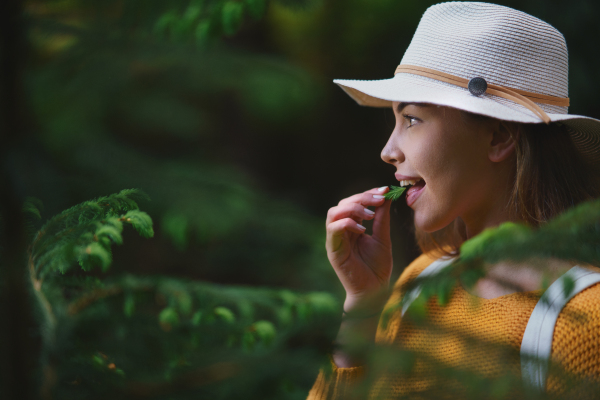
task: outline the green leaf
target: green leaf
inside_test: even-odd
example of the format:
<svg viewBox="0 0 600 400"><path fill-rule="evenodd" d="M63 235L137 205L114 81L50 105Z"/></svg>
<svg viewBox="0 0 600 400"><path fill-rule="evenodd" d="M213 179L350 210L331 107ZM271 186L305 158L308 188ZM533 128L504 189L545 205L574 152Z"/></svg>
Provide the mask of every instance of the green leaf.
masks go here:
<svg viewBox="0 0 600 400"><path fill-rule="evenodd" d="M296 302L295 307L296 313L299 321L303 322L307 321L310 317L312 313L311 314L311 309L308 304L307 304L303 302Z"/></svg>
<svg viewBox="0 0 600 400"><path fill-rule="evenodd" d="M231 35L235 34L238 30L242 22L243 16L243 12L244 8L243 3L235 1L228 1L223 5L222 12L222 22L224 33L227 35Z"/></svg>
<svg viewBox="0 0 600 400"><path fill-rule="evenodd" d="M229 309L225 307L216 307L214 310L214 314L224 321L228 323L228 324L232 324L234 323L236 318L235 317L234 313Z"/></svg>
<svg viewBox="0 0 600 400"><path fill-rule="evenodd" d="M42 201L34 197L28 197L25 201L22 209L25 214L28 214L34 216L37 220L41 220L41 215L40 210L42 207Z"/></svg>
<svg viewBox="0 0 600 400"><path fill-rule="evenodd" d="M263 320L255 322L252 326L256 334L264 344L269 345L274 339L276 335L276 329L274 325L269 321Z"/></svg>
<svg viewBox="0 0 600 400"><path fill-rule="evenodd" d="M443 277L440 282L437 283L437 290L436 292L438 303L441 307L447 305L450 299L451 293L455 285L455 279L448 277Z"/></svg>
<svg viewBox="0 0 600 400"><path fill-rule="evenodd" d="M105 362L103 358L99 356L95 355L91 357L94 365L99 366L104 366Z"/></svg>
<svg viewBox="0 0 600 400"><path fill-rule="evenodd" d="M411 351L401 351L398 357L398 366L400 367L400 371L405 374L409 374L415 366L417 359L417 357L415 353Z"/></svg>
<svg viewBox="0 0 600 400"><path fill-rule="evenodd" d="M108 238L114 243L119 245L123 243L122 235L120 230L114 226L110 225L101 225L95 232L96 237L100 240L104 237Z"/></svg>
<svg viewBox="0 0 600 400"><path fill-rule="evenodd" d="M313 310L320 314L332 314L336 312L338 308L338 302L331 294L327 293L316 292L314 293L310 293L305 296L307 300Z"/></svg>
<svg viewBox="0 0 600 400"><path fill-rule="evenodd" d="M196 27L195 32L195 36L197 43L201 44L206 42L210 37L211 31L211 24L210 20L202 20L204 21L200 21Z"/></svg>
<svg viewBox="0 0 600 400"><path fill-rule="evenodd" d="M84 271L89 271L95 266L100 266L104 272L109 268L112 262L112 255L109 249L103 247L100 243L96 242L92 242L86 246L79 249L79 255L78 260Z"/></svg>
<svg viewBox="0 0 600 400"><path fill-rule="evenodd" d="M474 286L477 282L477 281L485 276L485 273L482 268L471 268L464 271L460 274L460 278L461 282L466 286L464 287L470 288Z"/></svg>
<svg viewBox="0 0 600 400"><path fill-rule="evenodd" d="M192 299L188 292L186 291L179 290L175 292L178 307L182 314L187 315L191 313L192 307Z"/></svg>
<svg viewBox="0 0 600 400"><path fill-rule="evenodd" d="M279 308L276 313L278 321L279 321L280 325L286 326L290 324L292 322L293 316L292 310L291 307L287 306L285 307Z"/></svg>
<svg viewBox="0 0 600 400"><path fill-rule="evenodd" d="M175 309L171 307L166 307L168 308L163 309L159 315L159 322L163 330L167 331L167 332L171 330L175 327L180 324L180 319L179 315Z"/></svg>
<svg viewBox="0 0 600 400"><path fill-rule="evenodd" d="M493 249L494 244L501 244L504 242L514 242L520 240L524 240L532 233L531 229L524 225L510 222L506 222L495 228L486 229L476 236L463 243L460 250L461 260L466 261L485 256L486 254L489 258L489 254Z"/></svg>
<svg viewBox="0 0 600 400"><path fill-rule="evenodd" d="M175 11L171 10L160 17L154 26L154 30L155 34L162 35L166 35L168 31L177 21L177 15Z"/></svg>
<svg viewBox="0 0 600 400"><path fill-rule="evenodd" d="M404 187L390 186L390 191L383 195L386 200L390 200L395 201L399 199L403 195L407 188L408 187Z"/></svg>
<svg viewBox="0 0 600 400"><path fill-rule="evenodd" d="M297 300L298 296L292 292L288 290L283 290L279 292L281 298L284 302L285 304L290 306L294 304Z"/></svg>
<svg viewBox="0 0 600 400"><path fill-rule="evenodd" d="M202 320L202 311L197 311L192 317L191 321L194 326L199 326Z"/></svg>
<svg viewBox="0 0 600 400"><path fill-rule="evenodd" d="M125 295L125 299L123 307L124 314L128 317L130 317L133 315L135 308L135 301L133 293L128 293Z"/></svg>
<svg viewBox="0 0 600 400"><path fill-rule="evenodd" d="M202 1L192 1L186 10L183 16L183 19L186 20L191 21L195 21L200 15L202 11Z"/></svg>
<svg viewBox="0 0 600 400"><path fill-rule="evenodd" d="M563 288L564 296L566 297L570 296L575 288L575 282L571 276L566 275L564 276L563 277Z"/></svg>
<svg viewBox="0 0 600 400"><path fill-rule="evenodd" d="M410 305L407 312L410 316L417 320L422 320L427 314L427 297L422 292Z"/></svg>
<svg viewBox="0 0 600 400"><path fill-rule="evenodd" d="M126 223L131 223L138 232L142 237L149 238L154 236L153 223L151 217L146 213L142 211L136 210L131 210L125 214L122 218Z"/></svg>
<svg viewBox="0 0 600 400"><path fill-rule="evenodd" d="M252 332L248 331L244 333L242 337L242 348L246 350L250 350L253 349L256 341L255 335Z"/></svg>
<svg viewBox="0 0 600 400"><path fill-rule="evenodd" d="M497 399L504 399L508 398L510 391L514 384L510 376L501 376L493 381L491 385L490 393L492 398Z"/></svg>
<svg viewBox="0 0 600 400"><path fill-rule="evenodd" d="M549 274L545 272L543 275L542 280L541 287L543 291L545 291L549 288L550 284L550 278Z"/></svg>

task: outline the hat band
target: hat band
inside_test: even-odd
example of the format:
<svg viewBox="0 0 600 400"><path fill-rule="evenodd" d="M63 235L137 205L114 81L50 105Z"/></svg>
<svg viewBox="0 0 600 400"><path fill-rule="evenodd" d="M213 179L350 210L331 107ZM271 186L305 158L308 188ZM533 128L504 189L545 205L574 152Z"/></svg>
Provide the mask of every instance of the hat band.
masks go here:
<svg viewBox="0 0 600 400"><path fill-rule="evenodd" d="M486 93L508 99L527 108L536 114L541 120L547 124L551 122L549 116L537 105L533 102L565 107L569 106L569 98L561 98L553 96L535 93L491 84L487 84ZM469 89L469 80L461 77L456 76L432 69L410 65L399 65L395 71L395 75L399 73L409 73L434 79Z"/></svg>

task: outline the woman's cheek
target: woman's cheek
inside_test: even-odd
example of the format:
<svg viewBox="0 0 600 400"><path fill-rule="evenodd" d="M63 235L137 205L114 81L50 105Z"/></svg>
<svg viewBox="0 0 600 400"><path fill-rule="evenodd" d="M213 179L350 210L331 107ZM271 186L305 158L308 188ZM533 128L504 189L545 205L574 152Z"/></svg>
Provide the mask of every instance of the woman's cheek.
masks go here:
<svg viewBox="0 0 600 400"><path fill-rule="evenodd" d="M416 227L426 232L433 232L442 229L451 223L457 216L453 211L455 202L453 198L455 194L452 188L445 188L444 183L433 180L427 184L424 191L415 204L414 222Z"/></svg>

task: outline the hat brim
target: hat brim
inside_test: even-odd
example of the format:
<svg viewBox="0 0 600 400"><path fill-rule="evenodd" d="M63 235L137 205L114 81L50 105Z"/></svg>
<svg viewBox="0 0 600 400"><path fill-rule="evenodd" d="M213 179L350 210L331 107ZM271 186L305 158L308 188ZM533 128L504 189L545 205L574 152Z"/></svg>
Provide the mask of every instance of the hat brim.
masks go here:
<svg viewBox="0 0 600 400"><path fill-rule="evenodd" d="M474 96L467 89L444 82L429 78L410 74L397 74L394 78L381 80L334 80L344 91L360 105L375 107L391 107L393 102L418 103L426 103L456 108L462 110L503 120L525 123L542 123L539 117L527 108L503 98L487 94L480 96ZM547 114L552 122L559 122L566 126L570 132L576 146L585 158L596 166L600 167L600 120L584 116L569 114L565 112L566 108L538 104Z"/></svg>

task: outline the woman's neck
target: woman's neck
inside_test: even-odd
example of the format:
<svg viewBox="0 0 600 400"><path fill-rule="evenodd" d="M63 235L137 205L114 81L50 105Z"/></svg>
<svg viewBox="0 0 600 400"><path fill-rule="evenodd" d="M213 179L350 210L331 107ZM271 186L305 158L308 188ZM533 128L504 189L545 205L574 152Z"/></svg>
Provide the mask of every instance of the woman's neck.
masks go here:
<svg viewBox="0 0 600 400"><path fill-rule="evenodd" d="M512 157L498 163L494 163L487 172L487 178L483 180L479 186L479 190L475 197L465 203L465 208L460 216L464 224L466 239L472 238L488 228L496 227L505 222L521 222L511 211L511 201L514 188L515 176L515 159Z"/></svg>
<svg viewBox="0 0 600 400"><path fill-rule="evenodd" d="M499 195L484 203L480 207L473 209L461 216L464 223L465 229L466 239L469 239L477 235L486 229L496 227L505 222L522 222L511 214L508 207L509 201L508 196Z"/></svg>

